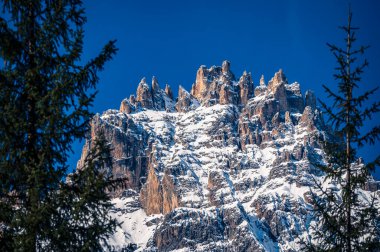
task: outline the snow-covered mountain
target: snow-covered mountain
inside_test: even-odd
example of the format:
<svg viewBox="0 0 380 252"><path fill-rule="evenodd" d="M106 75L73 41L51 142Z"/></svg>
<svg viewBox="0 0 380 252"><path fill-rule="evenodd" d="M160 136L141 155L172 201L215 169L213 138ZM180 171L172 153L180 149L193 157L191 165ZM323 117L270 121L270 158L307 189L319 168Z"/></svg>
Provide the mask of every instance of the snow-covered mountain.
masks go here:
<svg viewBox="0 0 380 252"><path fill-rule="evenodd" d="M229 61L224 61L222 67L213 66L208 69L204 66L200 67L190 93L179 87L178 98L174 100L172 91L168 85L162 90L154 76L150 87L144 78L138 86L136 95L122 101L119 110L109 110L100 115L96 115L92 122L91 135L83 148L82 159L77 163L80 167L93 138L102 130L112 146L113 168L109 171L116 177L128 177L127 188L114 192L115 209L111 214L124 223L110 241L119 250L135 243L139 251L297 251L299 238L306 236L311 219L309 187L313 180L310 176L321 177L320 172L312 164L323 161L323 152L319 141L327 137L327 129L320 111L316 106L316 98L311 90L302 95L299 83L289 84L281 69L266 85L262 76L258 87L253 85L251 74L246 72L237 80L231 71ZM367 188L379 192L379 185L375 183Z"/></svg>

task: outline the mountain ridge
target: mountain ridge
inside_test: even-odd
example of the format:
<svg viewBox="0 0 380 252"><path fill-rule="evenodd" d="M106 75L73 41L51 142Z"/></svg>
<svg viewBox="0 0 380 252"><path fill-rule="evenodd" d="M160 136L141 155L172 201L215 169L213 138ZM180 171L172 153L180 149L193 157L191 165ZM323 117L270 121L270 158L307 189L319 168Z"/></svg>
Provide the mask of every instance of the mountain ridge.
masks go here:
<svg viewBox="0 0 380 252"><path fill-rule="evenodd" d="M100 115L96 115L92 121L90 134L83 148L82 156L78 163L80 168L94 138L102 130L112 147L113 167L108 172L115 177L128 177L127 190L121 189L113 193L116 207L112 215L125 222L110 241L118 250L135 243L139 251L296 251L301 238L308 238L308 227L312 224L309 188L314 177L322 181L324 175L312 165L324 161L324 153L321 146L321 141L331 136L322 114L316 105L316 96L308 89L303 96L298 82L289 84L282 70L278 71L266 85L263 75L258 86L254 87L251 74L246 72L237 80L230 68L230 62L224 61L222 66L200 67L197 72L195 81L189 93L180 85L177 98L173 100L173 92L167 84L163 90L154 76L150 87L143 78L137 88L136 94L122 101L119 110L109 110ZM367 189L379 193L379 184L374 182ZM369 192L363 191L363 198L369 197Z"/></svg>

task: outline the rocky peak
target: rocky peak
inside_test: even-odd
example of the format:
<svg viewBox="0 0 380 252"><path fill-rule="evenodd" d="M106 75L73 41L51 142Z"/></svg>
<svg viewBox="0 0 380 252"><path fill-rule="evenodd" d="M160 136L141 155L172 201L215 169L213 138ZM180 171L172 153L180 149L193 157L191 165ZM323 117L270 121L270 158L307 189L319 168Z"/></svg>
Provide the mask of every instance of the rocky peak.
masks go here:
<svg viewBox="0 0 380 252"><path fill-rule="evenodd" d="M140 90L141 91L145 89L149 90L149 87L146 81L146 77L143 77L140 81L138 85L137 90L138 91Z"/></svg>
<svg viewBox="0 0 380 252"><path fill-rule="evenodd" d="M296 82L292 84L285 84L287 100L288 108L289 111L293 113L302 113L302 112L304 109L304 99L301 92L300 85L298 82Z"/></svg>
<svg viewBox="0 0 380 252"><path fill-rule="evenodd" d="M130 94L129 101L131 104L135 104L136 103L136 99L134 95L132 94L131 96Z"/></svg>
<svg viewBox="0 0 380 252"><path fill-rule="evenodd" d="M316 98L314 92L311 90L307 90L305 94L305 106L310 106L312 110L315 110L316 108Z"/></svg>
<svg viewBox="0 0 380 252"><path fill-rule="evenodd" d="M170 111L173 112L174 110L174 105L173 96L169 85L166 84L165 91L160 88L157 78L154 75L152 78L152 84L150 89L146 81L145 76L140 82L137 88L136 95L136 99L134 95L131 95L129 99L124 99L121 103L120 108L120 112L128 114L139 111L149 109Z"/></svg>
<svg viewBox="0 0 380 252"><path fill-rule="evenodd" d="M274 77L268 82L268 88L269 90L274 92L276 88L282 84L287 84L287 79L281 68L279 71L275 73Z"/></svg>
<svg viewBox="0 0 380 252"><path fill-rule="evenodd" d="M304 110L300 119L300 124L307 127L311 130L314 129L315 124L314 121L314 113L311 107L310 106L306 106Z"/></svg>
<svg viewBox="0 0 380 252"><path fill-rule="evenodd" d="M228 74L232 73L230 71L230 62L226 60L224 62L223 60L222 67L222 73L224 74Z"/></svg>
<svg viewBox="0 0 380 252"><path fill-rule="evenodd" d="M245 106L250 98L252 98L254 94L253 89L253 83L251 73L247 73L245 70L240 78L238 83L240 94L239 93L240 99L240 101L241 105Z"/></svg>
<svg viewBox="0 0 380 252"><path fill-rule="evenodd" d="M144 76L140 82L137 89L136 94L136 101L142 108L151 109L153 108L153 103L152 94L148 85L146 82L146 78Z"/></svg>
<svg viewBox="0 0 380 252"><path fill-rule="evenodd" d="M264 80L264 75L261 75L260 81L259 85L260 83L260 86L266 86L265 79Z"/></svg>
<svg viewBox="0 0 380 252"><path fill-rule="evenodd" d="M294 122L297 118L293 118L292 114L301 114L304 110L304 99L300 89L300 85L296 82L289 85L286 78L282 70L281 70L275 74L275 75L268 84L268 86L265 85L264 77L262 76L260 81L260 85L255 88L254 93L254 97L247 104L242 113L246 113L250 116L254 115L260 123L260 127L269 128L270 129L272 125L278 124L280 122L284 122L284 117L286 123Z"/></svg>
<svg viewBox="0 0 380 252"><path fill-rule="evenodd" d="M167 110L168 108L167 104L166 104L170 98L166 95L165 91L160 88L157 78L154 75L152 78L152 95L154 107L157 110Z"/></svg>
<svg viewBox="0 0 380 252"><path fill-rule="evenodd" d="M208 69L204 66L202 66L197 70L196 80L191 89L191 94L204 106L211 106L220 103L220 98L222 94L222 104L233 103L237 103L239 99L239 93L236 86L232 85L235 80L234 74L230 71L230 62L224 60L222 67L218 66L213 66Z"/></svg>
<svg viewBox="0 0 380 252"><path fill-rule="evenodd" d="M186 112L196 107L200 104L205 107L211 106L217 104L231 104L236 105L240 108L258 115L263 125L269 120L279 111L280 117L284 119L284 114L287 110L291 113L303 113L305 102L298 83L289 84L285 75L281 69L273 77L266 86L263 74L260 79L260 85L254 88L251 73L244 71L242 75L236 83L234 75L230 70L231 65L229 61L224 61L221 66L213 66L209 68L203 65L198 69L195 81L189 94L183 87L179 88L178 98L175 104L173 100L173 94L168 84L163 91L160 87L157 78L153 76L151 89L146 83L146 79L143 78L137 88L137 98L134 100L123 100L119 110L125 113L130 113L144 109L150 109L171 111ZM312 108L316 108L313 102L313 93L307 92L306 99ZM269 102L274 104L270 105L265 105L265 109L260 107ZM256 112L251 111L252 106L259 106L254 109ZM248 104L251 99L253 99L249 106Z"/></svg>
<svg viewBox="0 0 380 252"><path fill-rule="evenodd" d="M121 100L123 101L121 102L119 111L123 113L129 114L133 112L135 107L134 105L129 102L131 101L127 99L123 99L125 100Z"/></svg>
<svg viewBox="0 0 380 252"><path fill-rule="evenodd" d="M263 74L260 79L260 85L255 88L254 91L254 96L258 97L259 96L265 95L267 93L268 89L265 83L264 76Z"/></svg>
<svg viewBox="0 0 380 252"><path fill-rule="evenodd" d="M281 113L285 113L287 111L294 113L302 113L304 108L304 100L302 96L299 83L295 82L296 83L289 84L285 75L281 68L268 83L268 88L267 86L269 92L273 93L274 98L279 102L279 109Z"/></svg>
<svg viewBox="0 0 380 252"><path fill-rule="evenodd" d="M157 92L160 90L159 84L157 79L154 75L152 78L152 91Z"/></svg>
<svg viewBox="0 0 380 252"><path fill-rule="evenodd" d="M142 79L138 86L135 100L123 101L119 110L125 113L130 113L144 109L150 109L183 112L195 107L198 103L205 107L212 106L216 104L232 104L238 106L241 110L247 105L249 100L255 97L264 96L272 96L279 103L273 111L275 113L279 110L282 114L286 111L303 113L304 101L298 83L287 84L287 79L281 68L269 82L267 87L263 75L260 79L260 85L254 88L251 72L250 74L245 70L237 82L231 70L231 65L229 61L223 61L222 66L212 66L209 68L203 65L198 69L195 82L192 86L190 94L181 87L178 96L176 105L173 100L173 93L169 85L166 85L164 90L161 89L157 78L153 75L151 88L147 85L145 77ZM194 103L194 106L189 105Z"/></svg>
<svg viewBox="0 0 380 252"><path fill-rule="evenodd" d="M173 100L173 93L170 86L168 85L170 84L166 84L165 88L165 92L168 97Z"/></svg>

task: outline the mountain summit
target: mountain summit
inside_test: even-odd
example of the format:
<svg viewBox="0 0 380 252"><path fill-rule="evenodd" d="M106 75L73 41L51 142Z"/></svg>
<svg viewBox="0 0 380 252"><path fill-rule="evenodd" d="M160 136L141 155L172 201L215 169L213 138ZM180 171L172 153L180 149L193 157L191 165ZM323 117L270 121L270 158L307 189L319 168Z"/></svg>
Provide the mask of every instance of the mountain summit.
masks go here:
<svg viewBox="0 0 380 252"><path fill-rule="evenodd" d="M200 67L190 93L180 86L176 100L169 85L162 89L154 76L150 86L143 77L137 88L136 94L122 101L119 110L109 110L93 118L89 135L77 167L81 166L95 136L102 131L112 146L113 166L108 172L115 177L128 177L127 189L120 189L113 193L115 208L111 214L124 223L111 239L111 243L118 249L130 247L145 251L298 251L300 238L308 236L308 228L312 221L309 189L314 178L323 180L323 174L312 165L325 161L320 141L330 137L321 112L317 107L315 94L309 90L303 96L299 83L289 83L283 71L279 70L266 84L263 75L258 86L253 85L251 73L245 72L237 79L230 69L230 62L224 61L222 66ZM364 198L370 190L379 192L379 186L374 182L363 193Z"/></svg>

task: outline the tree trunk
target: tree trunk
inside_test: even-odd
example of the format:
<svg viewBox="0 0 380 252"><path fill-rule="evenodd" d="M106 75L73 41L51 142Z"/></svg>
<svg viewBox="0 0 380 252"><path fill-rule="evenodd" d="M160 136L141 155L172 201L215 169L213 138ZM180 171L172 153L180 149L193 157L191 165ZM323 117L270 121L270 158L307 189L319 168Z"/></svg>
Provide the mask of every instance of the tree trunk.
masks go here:
<svg viewBox="0 0 380 252"><path fill-rule="evenodd" d="M346 105L346 123L348 127L346 127L346 163L347 173L346 178L347 182L346 186L347 186L347 228L346 232L347 240L347 251L350 252L352 251L351 246L351 193L352 195L351 188L351 171L350 167L351 161L351 126L350 128L351 120L350 116L351 110L352 91L351 84L351 74L350 65L351 61L350 57L351 45L351 13L348 18L347 36L347 40L346 63L347 64L346 73L347 78L345 81L348 88L347 95L346 100L347 98Z"/></svg>
<svg viewBox="0 0 380 252"><path fill-rule="evenodd" d="M36 44L35 32L36 12L33 1L29 1L28 17L29 25L27 33L28 33L28 69L33 71L31 78L27 80L26 96L27 98L27 119L28 125L26 150L29 156L27 167L28 171L28 184L29 186L27 195L29 204L29 209L27 209L27 219L30 225L27 231L26 229L27 240L25 249L28 251L37 251L37 241L39 222L39 184L38 161L37 163L38 155L37 145L36 114L36 99L35 95L36 91L36 77L37 73L33 72L36 68L35 54Z"/></svg>

